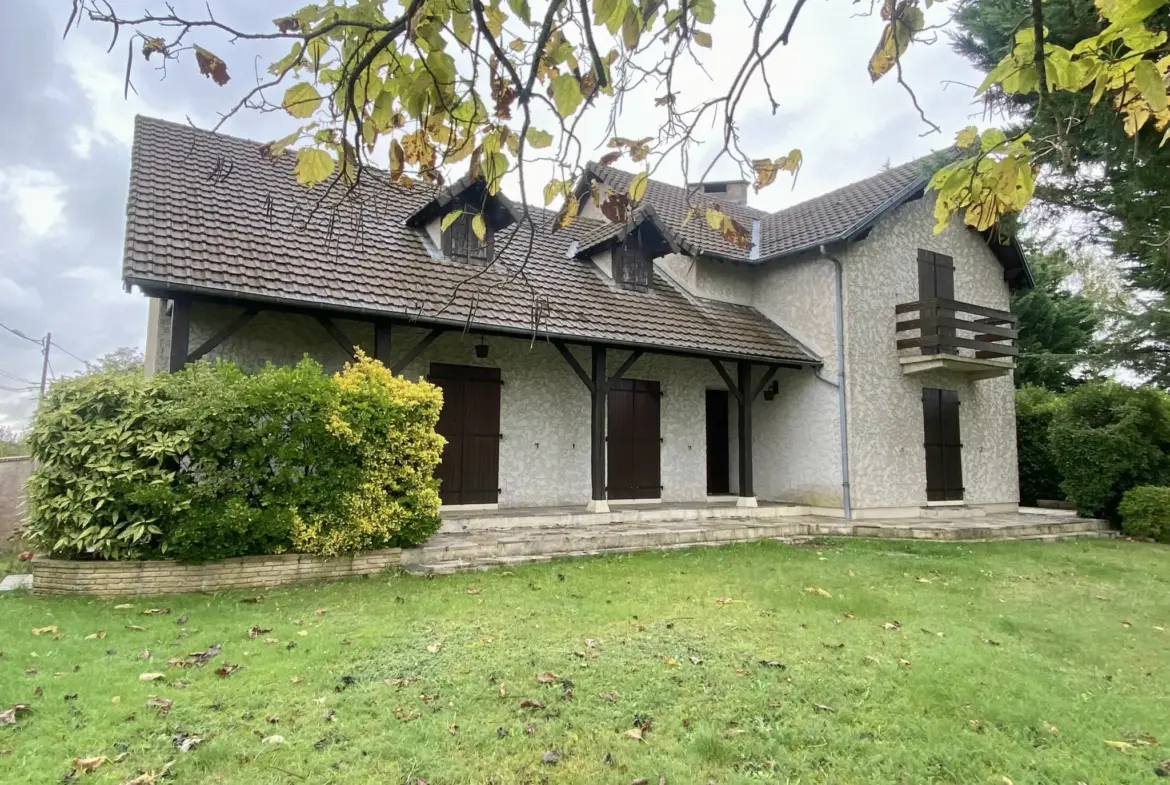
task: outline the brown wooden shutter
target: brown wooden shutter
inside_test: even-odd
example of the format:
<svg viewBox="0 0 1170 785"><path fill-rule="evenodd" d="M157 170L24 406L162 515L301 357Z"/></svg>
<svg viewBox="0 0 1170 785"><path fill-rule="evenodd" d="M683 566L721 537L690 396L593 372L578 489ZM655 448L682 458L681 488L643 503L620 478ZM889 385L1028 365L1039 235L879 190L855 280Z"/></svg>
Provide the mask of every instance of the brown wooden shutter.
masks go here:
<svg viewBox="0 0 1170 785"><path fill-rule="evenodd" d="M607 486L609 499L661 498L661 485L660 384L656 381L619 379L612 382L607 397Z"/></svg>
<svg viewBox="0 0 1170 785"><path fill-rule="evenodd" d="M919 301L933 299L954 299L954 259L949 256L918 248ZM951 327L922 328L922 335L955 335L955 329ZM954 311L947 309L939 309L935 311L926 311L922 315L932 314L941 317L954 317ZM926 346L921 349L922 354L939 354L938 347Z"/></svg>
<svg viewBox="0 0 1170 785"><path fill-rule="evenodd" d="M489 504L498 502L501 377L499 369L433 363L428 378L443 390L444 402L435 430L447 440L436 475L441 480L440 495L443 504Z"/></svg>
<svg viewBox="0 0 1170 785"><path fill-rule="evenodd" d="M959 399L957 391L926 388L922 391L927 501L954 501L963 499L962 458L962 447L959 414Z"/></svg>

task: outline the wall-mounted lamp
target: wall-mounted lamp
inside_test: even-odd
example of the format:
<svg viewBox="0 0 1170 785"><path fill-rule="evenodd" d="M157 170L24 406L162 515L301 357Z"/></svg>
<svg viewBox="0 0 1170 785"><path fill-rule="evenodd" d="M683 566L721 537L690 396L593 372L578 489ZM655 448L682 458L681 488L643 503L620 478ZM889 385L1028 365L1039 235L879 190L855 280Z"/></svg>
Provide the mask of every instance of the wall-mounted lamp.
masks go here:
<svg viewBox="0 0 1170 785"><path fill-rule="evenodd" d="M475 354L477 358L483 359L489 357L490 347L484 342L484 336L481 335L481 343L475 347Z"/></svg>
<svg viewBox="0 0 1170 785"><path fill-rule="evenodd" d="M773 380L769 386L763 391L763 398L767 401L773 400L779 392L779 385L777 380Z"/></svg>

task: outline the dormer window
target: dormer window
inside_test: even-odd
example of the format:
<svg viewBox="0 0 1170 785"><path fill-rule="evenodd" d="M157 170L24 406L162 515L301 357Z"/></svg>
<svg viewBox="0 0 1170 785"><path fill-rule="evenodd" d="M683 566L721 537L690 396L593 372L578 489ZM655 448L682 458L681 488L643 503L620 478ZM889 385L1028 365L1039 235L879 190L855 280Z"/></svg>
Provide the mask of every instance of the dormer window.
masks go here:
<svg viewBox="0 0 1170 785"><path fill-rule="evenodd" d="M641 240L639 232L635 231L626 237L625 241L613 248L612 269L613 279L624 289L643 292L649 289L653 264L651 257Z"/></svg>
<svg viewBox="0 0 1170 785"><path fill-rule="evenodd" d="M442 246L444 255L454 260L474 264L487 264L492 258L492 230L488 225L482 242L473 230L472 222L477 214L465 208L463 213L450 224L442 233Z"/></svg>

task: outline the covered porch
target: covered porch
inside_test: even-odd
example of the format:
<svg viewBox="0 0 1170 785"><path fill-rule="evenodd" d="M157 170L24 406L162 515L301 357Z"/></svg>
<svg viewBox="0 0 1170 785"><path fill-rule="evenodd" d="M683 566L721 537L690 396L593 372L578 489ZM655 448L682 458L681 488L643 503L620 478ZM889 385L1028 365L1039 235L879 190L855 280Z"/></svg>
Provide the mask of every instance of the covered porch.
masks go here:
<svg viewBox="0 0 1170 785"><path fill-rule="evenodd" d="M405 378L425 378L443 388L446 401L438 429L448 443L438 472L445 517L488 512L501 518L530 518L532 509L560 506L565 514L611 515L614 522L636 515L662 515L646 509L623 511L627 503L660 508L681 503L725 511L756 508L757 466L763 455L764 494L776 493L767 485L783 475L773 465L801 472L804 463L776 453L774 443L790 448L807 440L781 430L774 412L783 409L790 421L809 421L800 401L768 403L769 411L752 413L777 397L778 380L799 391L816 385L811 369L820 363L808 354L764 356L656 343L605 342L549 333L536 339L514 329L429 318L412 319L332 307L311 307L263 299L225 298L209 292L169 292L158 300L152 340L158 370L175 370L203 358L223 357L253 368L268 362L291 365L306 353L333 370L362 350ZM765 515L790 508L770 505Z"/></svg>

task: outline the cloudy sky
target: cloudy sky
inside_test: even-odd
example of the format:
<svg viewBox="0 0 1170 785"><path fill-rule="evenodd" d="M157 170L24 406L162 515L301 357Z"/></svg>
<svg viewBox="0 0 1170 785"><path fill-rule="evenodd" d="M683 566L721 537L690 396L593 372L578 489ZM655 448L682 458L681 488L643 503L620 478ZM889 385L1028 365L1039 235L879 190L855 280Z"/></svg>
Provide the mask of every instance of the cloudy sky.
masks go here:
<svg viewBox="0 0 1170 785"><path fill-rule="evenodd" d="M56 377L78 372L84 366L66 352L90 360L123 346L142 347L146 330L146 301L138 292L124 293L120 278L124 215L134 114L140 113L208 127L249 86L256 54L265 65L288 49L233 46L210 37L196 40L226 58L235 78L223 89L197 74L192 61L172 65L164 77L136 58L133 94L124 100L125 39L107 55L108 29L85 23L61 40L70 4L61 0L21 0L5 10L9 34L0 50L0 93L9 118L0 125L0 323L38 340L48 332L53 334L52 369ZM786 181L752 198L756 207L777 209L874 173L887 161L897 164L948 144L956 130L982 118L967 86L980 79L941 39L932 46L916 46L905 58L905 72L929 118L943 128L943 134L929 134L903 90L891 79L871 85L865 66L881 28L877 17L856 16L866 4L812 0L799 18L790 44L771 59L768 71L781 108L774 116L760 94L749 95L740 114L742 144L755 155L774 157L801 148L806 164L794 189ZM40 347L0 328L0 425L24 425L35 404L33 388L41 373ZM739 2L720 2L707 71L718 81L741 61L747 20ZM267 29L269 19L298 8L297 0L256 0L246 3L209 0L218 18L250 29ZM244 113L229 121L226 132L267 141L290 131L292 119ZM619 133L636 138L654 132L638 101L622 109ZM701 71L691 68L684 83L701 92L709 82ZM143 1L113 3L124 12L141 12ZM586 130L592 142L602 142L600 123ZM678 168L663 167L663 179L680 180ZM199 14L204 2L175 4ZM930 21L946 21L937 3ZM702 149L692 159L704 164ZM713 175L729 176L722 166Z"/></svg>

